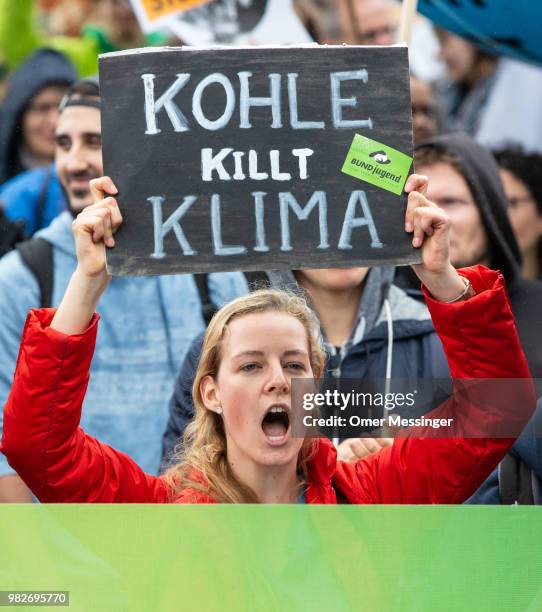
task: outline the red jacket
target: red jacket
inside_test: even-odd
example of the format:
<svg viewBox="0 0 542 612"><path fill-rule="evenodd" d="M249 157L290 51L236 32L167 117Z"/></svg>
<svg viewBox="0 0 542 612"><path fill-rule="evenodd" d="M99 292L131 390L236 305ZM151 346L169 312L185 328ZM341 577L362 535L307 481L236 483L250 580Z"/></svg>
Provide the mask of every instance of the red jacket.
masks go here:
<svg viewBox="0 0 542 612"><path fill-rule="evenodd" d="M97 328L97 314L83 334L68 336L49 328L54 309L31 310L26 323L13 386L4 413L4 429L1 449L11 464L41 502L142 502L159 503L172 501L163 479L146 474L127 456L89 436L79 427L81 407L87 384ZM321 440L317 452L310 465L306 496L307 503L337 504L336 491L348 503L460 503L472 494L502 458L514 440L510 438L429 438L410 437L396 439L393 445L354 463L337 462L335 449L328 440ZM453 378L530 378L529 370L521 348L501 275L480 266L461 271L472 283L478 294L464 303L445 304L427 299L435 327L443 342ZM525 381L515 403L488 417L502 422L518 433L531 415L535 402L531 384ZM189 489L181 492L173 501L180 503L213 503L212 497ZM450 416L455 404L448 402L444 409Z"/></svg>

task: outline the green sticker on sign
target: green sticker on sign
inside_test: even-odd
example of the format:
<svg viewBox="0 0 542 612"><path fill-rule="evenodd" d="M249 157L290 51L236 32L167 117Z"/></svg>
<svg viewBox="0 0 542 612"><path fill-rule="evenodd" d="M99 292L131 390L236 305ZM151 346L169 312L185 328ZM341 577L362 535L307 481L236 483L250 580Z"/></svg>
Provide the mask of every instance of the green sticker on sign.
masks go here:
<svg viewBox="0 0 542 612"><path fill-rule="evenodd" d="M412 158L397 150L369 138L356 134L354 138L342 168L342 172L356 178L363 180L376 186L399 195L402 193L412 162Z"/></svg>

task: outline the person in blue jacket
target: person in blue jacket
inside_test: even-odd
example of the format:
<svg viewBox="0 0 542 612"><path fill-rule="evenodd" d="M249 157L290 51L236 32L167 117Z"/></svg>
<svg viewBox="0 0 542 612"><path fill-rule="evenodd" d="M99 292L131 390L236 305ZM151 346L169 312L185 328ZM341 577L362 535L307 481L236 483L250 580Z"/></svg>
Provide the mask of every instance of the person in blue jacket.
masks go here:
<svg viewBox="0 0 542 612"><path fill-rule="evenodd" d="M48 226L54 218L66 209L66 200L53 164L46 167L40 167L20 173L5 183L0 189L0 204L6 218L13 222L24 222L23 232L26 237L32 236L35 232Z"/></svg>
<svg viewBox="0 0 542 612"><path fill-rule="evenodd" d="M113 277L99 304L101 320L88 390L83 407L82 424L89 433L131 456L149 473L157 473L161 457L161 439L167 420L167 408L176 375L193 338L205 328L205 320L197 285L192 274L148 277ZM103 174L101 148L100 103L98 82L86 80L74 85L63 104L56 132L56 170L68 197L68 209L55 218L52 223L25 244L46 244L52 256L52 281L51 306L57 306L77 265L72 226L74 216L92 201L88 181ZM0 258L0 404L4 405L10 390L26 315L30 308L39 307L43 295L36 277L25 264L18 249ZM219 306L247 292L247 284L242 273L209 274L207 283L210 298ZM0 501L31 501L28 491L0 453Z"/></svg>

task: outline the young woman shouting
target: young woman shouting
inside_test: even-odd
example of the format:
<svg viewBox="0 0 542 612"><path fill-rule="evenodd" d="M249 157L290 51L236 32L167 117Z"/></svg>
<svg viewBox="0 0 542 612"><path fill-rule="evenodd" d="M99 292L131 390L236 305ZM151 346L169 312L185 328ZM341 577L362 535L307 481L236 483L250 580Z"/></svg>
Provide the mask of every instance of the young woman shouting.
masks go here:
<svg viewBox="0 0 542 612"><path fill-rule="evenodd" d="M185 452L163 478L146 475L129 457L99 442L79 429L80 412L88 379L98 321L95 308L109 280L105 268L105 249L114 246L114 234L122 220L114 195L117 189L108 177L91 182L96 203L84 210L73 223L78 265L58 310L32 310L27 320L12 391L5 408L2 452L41 502L145 502L212 503L216 502L307 503L460 503L470 496L496 465L513 442L511 438L402 438L377 453L352 463L337 462L336 451L328 440L301 439L291 436L291 380L296 377L319 378L325 357L316 332L318 326L310 309L300 298L275 290L263 290L238 299L222 308L209 324L193 389L196 416L186 433ZM520 347L501 274L479 267L457 272L449 261L449 220L444 212L426 199L427 178L413 174L405 187L409 194L404 230L413 234L413 246L421 249L422 263L413 267L423 284L435 326L443 342L452 374L456 378L529 378L529 371ZM518 433L527 421L534 405L529 382L516 391L514 405L487 417ZM446 406L448 416L454 415L454 398Z"/></svg>

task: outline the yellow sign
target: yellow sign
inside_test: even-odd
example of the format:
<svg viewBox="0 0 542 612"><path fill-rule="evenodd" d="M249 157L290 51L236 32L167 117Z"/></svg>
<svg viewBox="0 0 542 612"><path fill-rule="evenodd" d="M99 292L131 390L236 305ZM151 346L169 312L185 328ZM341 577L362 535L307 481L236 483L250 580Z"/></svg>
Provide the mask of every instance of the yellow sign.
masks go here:
<svg viewBox="0 0 542 612"><path fill-rule="evenodd" d="M140 0L141 5L143 8L149 21L154 21L162 17L181 11L189 10L203 4L207 4L210 0Z"/></svg>

